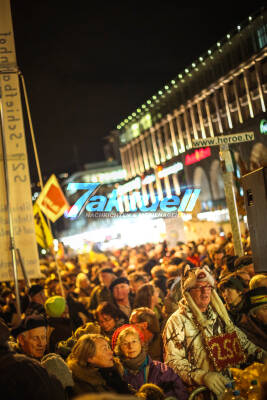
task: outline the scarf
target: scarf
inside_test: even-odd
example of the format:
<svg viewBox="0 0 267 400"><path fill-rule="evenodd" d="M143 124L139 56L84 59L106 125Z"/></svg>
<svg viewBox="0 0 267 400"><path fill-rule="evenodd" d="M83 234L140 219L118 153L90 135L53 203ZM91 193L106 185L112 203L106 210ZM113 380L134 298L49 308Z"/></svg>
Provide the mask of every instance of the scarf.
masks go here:
<svg viewBox="0 0 267 400"><path fill-rule="evenodd" d="M148 364L148 358L146 353L143 347L140 353L137 357L132 359L123 357L121 360L123 365L125 369L130 371L131 373L136 374L143 368Z"/></svg>

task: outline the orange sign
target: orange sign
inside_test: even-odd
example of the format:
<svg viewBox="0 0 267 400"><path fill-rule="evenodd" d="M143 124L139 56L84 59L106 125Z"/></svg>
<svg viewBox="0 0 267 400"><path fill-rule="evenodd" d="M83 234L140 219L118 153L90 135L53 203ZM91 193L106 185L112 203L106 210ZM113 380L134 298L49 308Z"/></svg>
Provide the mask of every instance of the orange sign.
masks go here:
<svg viewBox="0 0 267 400"><path fill-rule="evenodd" d="M49 179L45 185L41 193L36 201L40 208L43 213L54 223L58 218L62 216L65 211L70 207L65 197L63 192L60 187L55 175L53 174Z"/></svg>

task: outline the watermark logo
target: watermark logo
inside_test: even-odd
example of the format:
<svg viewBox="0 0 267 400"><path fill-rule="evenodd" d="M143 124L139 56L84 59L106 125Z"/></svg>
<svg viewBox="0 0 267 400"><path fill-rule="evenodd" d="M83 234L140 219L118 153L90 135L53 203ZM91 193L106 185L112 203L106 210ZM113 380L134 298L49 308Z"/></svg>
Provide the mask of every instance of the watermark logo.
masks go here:
<svg viewBox="0 0 267 400"><path fill-rule="evenodd" d="M113 189L109 198L103 195L95 195L101 185L100 183L68 183L67 190L72 191L84 190L85 191L70 209L66 216L68 218L74 219L79 217L85 209L89 213L91 217L107 216L114 217L114 211L118 217L123 214L150 213L164 213L168 215L180 212L192 212L200 193L200 189L196 188L186 188L184 192L181 196L173 195L159 199L156 195L153 202L150 202L149 195L143 196L139 191L135 191L132 195L125 194L118 196L117 190ZM125 208L125 204L127 204L127 211Z"/></svg>

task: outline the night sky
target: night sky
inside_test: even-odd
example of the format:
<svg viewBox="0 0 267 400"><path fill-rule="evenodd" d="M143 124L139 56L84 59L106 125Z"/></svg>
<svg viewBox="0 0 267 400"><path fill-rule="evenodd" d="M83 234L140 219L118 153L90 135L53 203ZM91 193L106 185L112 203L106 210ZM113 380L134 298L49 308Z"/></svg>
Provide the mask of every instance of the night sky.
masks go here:
<svg viewBox="0 0 267 400"><path fill-rule="evenodd" d="M33 123L43 175L73 170L86 163L104 160L103 145L104 137L139 106L200 56L265 2L256 2L252 5L243 5L240 9L230 10L227 2L224 9L219 8L225 3L213 3L213 8L182 8L179 1L147 1L139 2L105 1L17 0L11 0L16 47L18 63L26 81ZM32 148L28 139L31 175L36 176ZM31 137L26 124L26 136Z"/></svg>

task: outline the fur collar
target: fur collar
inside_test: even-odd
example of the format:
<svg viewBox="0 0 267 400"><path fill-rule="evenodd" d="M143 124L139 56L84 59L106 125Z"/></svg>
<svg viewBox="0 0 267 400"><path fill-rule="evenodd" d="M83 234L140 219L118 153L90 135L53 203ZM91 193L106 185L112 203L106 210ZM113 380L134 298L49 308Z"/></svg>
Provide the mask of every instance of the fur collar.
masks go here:
<svg viewBox="0 0 267 400"><path fill-rule="evenodd" d="M71 359L67 359L67 363L73 374L74 378L78 379L79 380L84 381L95 386L96 385L101 385L105 386L106 384L105 380L103 378L100 373L98 368L90 366L90 365L86 367L83 367L78 364L77 360Z"/></svg>

